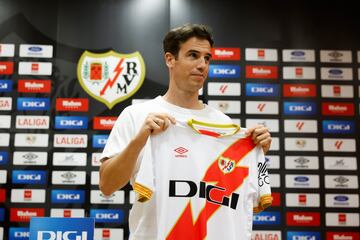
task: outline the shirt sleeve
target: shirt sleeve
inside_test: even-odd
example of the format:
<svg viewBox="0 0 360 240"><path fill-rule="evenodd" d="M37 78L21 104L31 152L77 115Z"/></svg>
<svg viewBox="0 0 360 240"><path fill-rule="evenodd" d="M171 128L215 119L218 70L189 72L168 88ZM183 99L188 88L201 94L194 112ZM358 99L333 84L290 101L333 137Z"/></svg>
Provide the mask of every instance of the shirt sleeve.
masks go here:
<svg viewBox="0 0 360 240"><path fill-rule="evenodd" d="M268 160L264 155L263 151L259 145L258 147L260 148L258 152L258 164L257 162L258 170L257 168L258 174L258 190L257 199L255 199L253 212L256 214L262 211L268 207L271 206L272 202L271 189L270 184L270 180L267 168L268 164Z"/></svg>
<svg viewBox="0 0 360 240"><path fill-rule="evenodd" d="M137 199L137 201L142 202L144 202L150 199L151 199L152 195L155 190L155 186L154 165L153 161L154 159L153 154L152 137L150 137L147 142L145 146L144 153L139 170L134 181L133 186L134 191L138 194Z"/></svg>
<svg viewBox="0 0 360 240"><path fill-rule="evenodd" d="M135 129L134 122L127 108L125 108L120 115L116 121L110 133L109 137L101 155L100 160L102 162L120 153L129 143L135 135Z"/></svg>

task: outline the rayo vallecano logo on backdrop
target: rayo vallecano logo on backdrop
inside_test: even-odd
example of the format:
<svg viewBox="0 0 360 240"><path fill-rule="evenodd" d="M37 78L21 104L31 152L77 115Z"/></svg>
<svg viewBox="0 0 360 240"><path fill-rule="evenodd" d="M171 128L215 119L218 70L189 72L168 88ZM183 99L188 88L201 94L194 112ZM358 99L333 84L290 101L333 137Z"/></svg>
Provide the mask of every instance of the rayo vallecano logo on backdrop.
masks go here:
<svg viewBox="0 0 360 240"><path fill-rule="evenodd" d="M78 79L82 87L90 96L103 103L110 109L118 103L130 97L137 92L137 91L141 86L145 77L145 65L142 57L138 51L130 54L122 54L112 51L104 53L94 53L87 51L85 51L80 58L77 71Z"/></svg>

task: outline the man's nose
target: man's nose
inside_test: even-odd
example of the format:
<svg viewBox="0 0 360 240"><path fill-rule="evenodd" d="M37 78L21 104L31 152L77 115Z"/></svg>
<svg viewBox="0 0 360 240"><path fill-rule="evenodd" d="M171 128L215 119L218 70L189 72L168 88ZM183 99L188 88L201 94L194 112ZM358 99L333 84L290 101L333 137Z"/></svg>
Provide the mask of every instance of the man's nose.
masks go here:
<svg viewBox="0 0 360 240"><path fill-rule="evenodd" d="M208 64L205 58L204 57L200 57L198 60L197 68L201 69L205 69L206 68Z"/></svg>

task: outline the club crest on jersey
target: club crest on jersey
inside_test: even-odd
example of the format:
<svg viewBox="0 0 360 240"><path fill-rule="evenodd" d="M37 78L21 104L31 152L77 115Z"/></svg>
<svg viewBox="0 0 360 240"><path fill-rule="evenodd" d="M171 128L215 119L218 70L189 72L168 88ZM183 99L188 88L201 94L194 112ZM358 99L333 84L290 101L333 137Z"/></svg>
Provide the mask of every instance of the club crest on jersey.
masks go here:
<svg viewBox="0 0 360 240"><path fill-rule="evenodd" d="M130 54L121 54L114 51L109 51L105 53L93 53L88 51L84 51L79 60L77 68L77 75L81 86L90 96L103 103L110 109L118 103L127 99L137 92L143 83L145 76L145 67L144 60L138 51Z"/></svg>
<svg viewBox="0 0 360 240"><path fill-rule="evenodd" d="M224 156L221 156L218 161L218 165L221 171L225 174L231 173L235 168L235 161L228 158L222 157Z"/></svg>

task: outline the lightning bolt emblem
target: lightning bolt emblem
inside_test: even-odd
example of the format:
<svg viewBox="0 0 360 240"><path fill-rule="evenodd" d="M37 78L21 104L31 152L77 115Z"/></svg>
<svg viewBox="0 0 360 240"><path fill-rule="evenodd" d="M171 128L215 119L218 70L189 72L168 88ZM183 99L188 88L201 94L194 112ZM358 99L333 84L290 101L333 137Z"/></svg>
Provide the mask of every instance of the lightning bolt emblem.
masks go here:
<svg viewBox="0 0 360 240"><path fill-rule="evenodd" d="M124 61L124 58L121 58L118 63L113 72L116 73L112 80L109 78L103 88L100 92L100 96L104 95L108 87L112 88L112 87L118 78L121 73L123 69L123 67L121 66Z"/></svg>

